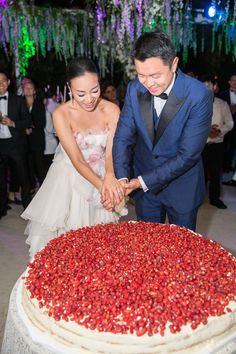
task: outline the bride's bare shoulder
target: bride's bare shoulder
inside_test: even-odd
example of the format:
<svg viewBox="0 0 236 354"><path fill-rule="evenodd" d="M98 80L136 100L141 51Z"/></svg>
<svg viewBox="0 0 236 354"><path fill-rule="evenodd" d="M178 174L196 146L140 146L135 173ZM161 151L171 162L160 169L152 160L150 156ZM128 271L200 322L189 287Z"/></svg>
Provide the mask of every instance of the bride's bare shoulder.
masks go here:
<svg viewBox="0 0 236 354"><path fill-rule="evenodd" d="M103 99L101 99L101 103L100 101L102 111L107 115L112 116L119 116L120 112L119 106L107 100Z"/></svg>
<svg viewBox="0 0 236 354"><path fill-rule="evenodd" d="M52 116L53 114L53 120L58 119L60 119L64 117L65 119L69 113L71 109L69 100L68 102L62 103L54 110Z"/></svg>

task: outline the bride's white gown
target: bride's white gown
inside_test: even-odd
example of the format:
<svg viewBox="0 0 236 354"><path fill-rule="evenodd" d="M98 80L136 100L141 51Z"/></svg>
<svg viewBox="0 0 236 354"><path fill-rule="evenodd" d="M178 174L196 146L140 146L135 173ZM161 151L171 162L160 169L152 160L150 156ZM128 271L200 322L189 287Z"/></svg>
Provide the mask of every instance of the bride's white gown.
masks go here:
<svg viewBox="0 0 236 354"><path fill-rule="evenodd" d="M124 215L128 212L125 208L118 214L114 212L109 212L103 208L100 202L100 194L98 190L76 171L68 156L60 144L59 144L55 154L54 160L42 185L32 201L21 216L25 219L29 220L25 232L28 236L26 243L30 245L30 258L52 239L68 231L77 229L86 226L90 226L101 223L118 222L120 214ZM106 144L109 132L108 129L100 132L88 131L75 134L76 141L85 159L96 174L103 178L105 174L105 154Z"/></svg>

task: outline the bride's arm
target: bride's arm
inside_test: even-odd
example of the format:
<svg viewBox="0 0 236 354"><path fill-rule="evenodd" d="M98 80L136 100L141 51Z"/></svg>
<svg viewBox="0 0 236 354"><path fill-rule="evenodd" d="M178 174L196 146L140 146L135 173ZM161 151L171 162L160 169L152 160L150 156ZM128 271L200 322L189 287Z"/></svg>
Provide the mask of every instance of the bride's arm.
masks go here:
<svg viewBox="0 0 236 354"><path fill-rule="evenodd" d="M78 172L81 175L97 188L100 191L102 187L102 181L92 170L85 160L74 138L72 130L68 121L62 111L61 107L56 110L52 113L53 122L56 132L61 144L66 152L75 168Z"/></svg>
<svg viewBox="0 0 236 354"><path fill-rule="evenodd" d="M109 112L108 116L109 116L108 124L109 130L109 134L106 147L106 153L105 166L106 172L102 187L102 201L104 206L110 204L105 202L108 199L113 207L118 204L123 200L124 196L124 192L122 187L118 180L116 179L114 171L112 153L113 140L118 120L120 112L118 106L112 105L112 107L109 106Z"/></svg>

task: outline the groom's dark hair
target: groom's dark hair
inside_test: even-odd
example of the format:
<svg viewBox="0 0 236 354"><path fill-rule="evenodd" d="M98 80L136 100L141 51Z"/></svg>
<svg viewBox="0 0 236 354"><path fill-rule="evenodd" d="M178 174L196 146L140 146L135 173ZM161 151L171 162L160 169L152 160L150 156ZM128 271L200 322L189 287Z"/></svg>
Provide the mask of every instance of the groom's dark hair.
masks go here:
<svg viewBox="0 0 236 354"><path fill-rule="evenodd" d="M153 32L147 32L141 35L137 40L134 46L133 58L142 61L142 62L149 58L156 57L161 59L167 65L171 66L176 54L175 48L167 34L161 31L157 31Z"/></svg>

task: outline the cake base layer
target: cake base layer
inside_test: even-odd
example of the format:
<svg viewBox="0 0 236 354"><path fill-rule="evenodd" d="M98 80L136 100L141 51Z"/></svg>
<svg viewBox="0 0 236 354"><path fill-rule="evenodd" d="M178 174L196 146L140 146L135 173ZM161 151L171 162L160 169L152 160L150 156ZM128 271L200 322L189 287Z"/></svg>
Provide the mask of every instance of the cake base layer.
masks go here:
<svg viewBox="0 0 236 354"><path fill-rule="evenodd" d="M236 259L218 244L188 230L177 226L139 222L102 225L76 230L51 241L36 257L28 267L22 291L22 306L30 321L50 342L59 343L67 348L67 353L136 354L153 354L166 353L171 354L212 353L229 340L236 330Z"/></svg>
<svg viewBox="0 0 236 354"><path fill-rule="evenodd" d="M24 310L32 325L38 331L39 337L44 336L44 343L48 341L48 345L56 349L58 345L65 348L67 354L92 354L96 353L107 354L159 354L163 353L170 354L189 354L200 353L209 354L221 352L228 343L230 339L235 337L236 329L236 311L222 316L220 324L218 318L210 318L208 326L201 325L193 332L190 326L186 326L183 330L183 334L176 334L174 335L170 333L163 338L159 336L154 336L160 338L147 337L140 337L128 335L117 335L109 333L99 333L93 332L74 323L68 323L63 320L57 322L38 307L37 301L30 299L26 289L23 286L22 295L22 305Z"/></svg>

